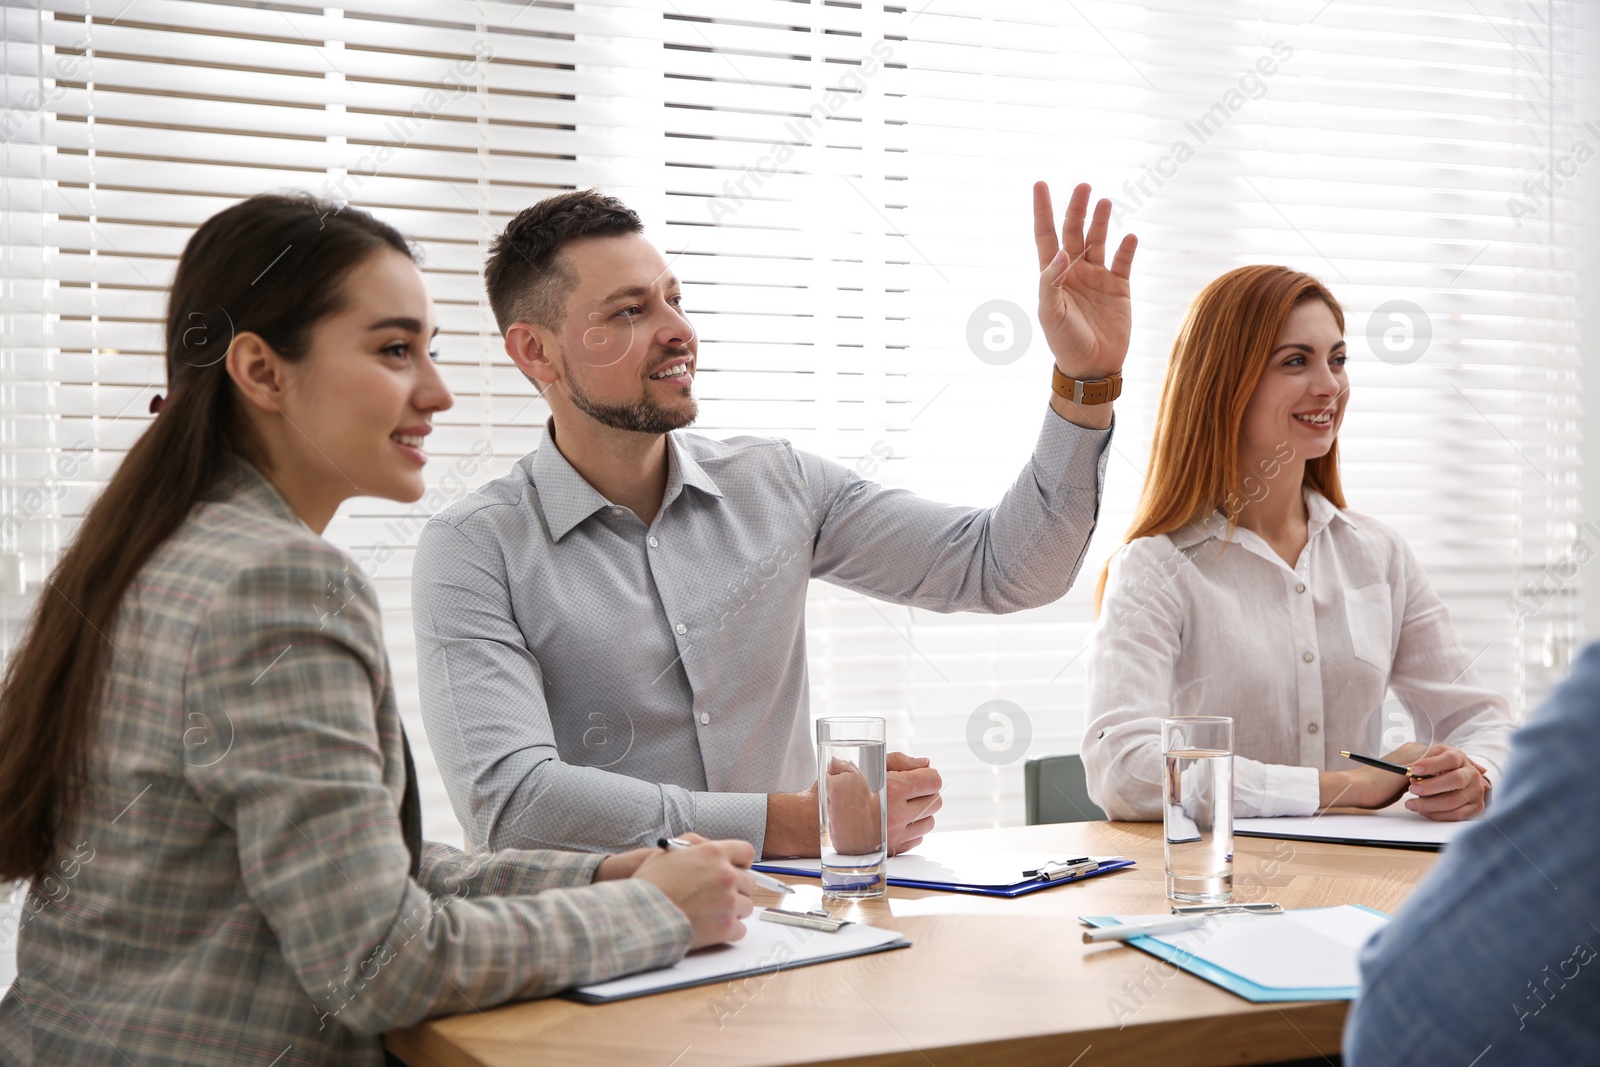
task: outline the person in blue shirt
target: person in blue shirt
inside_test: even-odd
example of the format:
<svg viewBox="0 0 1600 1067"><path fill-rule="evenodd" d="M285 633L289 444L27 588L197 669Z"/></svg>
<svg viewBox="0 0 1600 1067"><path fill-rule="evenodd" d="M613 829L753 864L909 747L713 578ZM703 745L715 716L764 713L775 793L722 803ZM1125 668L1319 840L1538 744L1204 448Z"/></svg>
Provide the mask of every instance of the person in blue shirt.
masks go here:
<svg viewBox="0 0 1600 1067"><path fill-rule="evenodd" d="M1367 945L1362 956L1362 994L1348 1018L1344 1062L1352 1067L1422 1062L1477 1067L1517 1064L1575 1064L1600 1060L1600 830L1600 781L1593 770L1600 757L1600 642L1587 647L1572 673L1514 738L1508 768L1484 817L1458 838L1388 926Z"/></svg>

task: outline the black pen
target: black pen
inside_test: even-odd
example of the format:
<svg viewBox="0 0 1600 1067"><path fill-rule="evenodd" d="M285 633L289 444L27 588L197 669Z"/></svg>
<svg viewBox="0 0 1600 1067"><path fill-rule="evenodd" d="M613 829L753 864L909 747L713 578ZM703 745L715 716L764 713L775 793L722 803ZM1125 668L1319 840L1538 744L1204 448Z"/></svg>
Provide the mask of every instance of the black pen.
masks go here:
<svg viewBox="0 0 1600 1067"><path fill-rule="evenodd" d="M1433 777L1433 775L1413 775L1407 767L1375 758L1351 753L1352 752L1341 750L1341 756L1362 764L1401 775L1416 780L1421 780Z"/></svg>

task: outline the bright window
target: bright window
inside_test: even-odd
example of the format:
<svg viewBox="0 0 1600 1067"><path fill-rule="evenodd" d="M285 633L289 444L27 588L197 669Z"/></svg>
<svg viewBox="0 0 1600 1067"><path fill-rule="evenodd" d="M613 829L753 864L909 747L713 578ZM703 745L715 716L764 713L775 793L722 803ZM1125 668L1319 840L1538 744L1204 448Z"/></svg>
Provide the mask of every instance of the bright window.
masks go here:
<svg viewBox="0 0 1600 1067"><path fill-rule="evenodd" d="M48 0L4 7L4 283L0 296L0 482L6 647L89 499L148 421L148 399L163 387L160 320L175 256L195 225L238 197L286 186L349 198L419 240L445 332L439 344L457 403L432 443L434 492L417 508L359 499L328 530L376 577L401 700L422 771L430 836L459 838L418 718L407 575L420 522L533 447L546 410L502 353L478 276L488 242L513 212L554 191L597 184L633 203L681 278L702 342L702 433L770 433L944 501L992 504L1024 463L1045 407L1050 358L1032 318L1036 287L1028 185L1048 178L1061 205L1078 179L1119 200L1119 224L1142 238L1134 279L1136 326L1099 530L1074 592L1052 607L1001 618L908 611L818 584L808 610L814 713L884 712L898 742L933 758L947 780L946 829L1021 822L1022 752L1074 751L1083 727L1082 662L1094 577L1126 527L1140 482L1162 370L1183 307L1207 280L1240 263L1281 262L1318 274L1346 305L1354 394L1342 441L1351 504L1401 528L1430 570L1486 680L1525 709L1564 671L1580 628L1574 542L1600 551L1596 531L1578 529L1575 255L1570 174L1600 148L1600 130L1579 124L1575 0L1270 4L1038 0L915 0L908 6L779 0L647 0L567 3L347 0L340 9L186 0ZM979 715L1000 755L967 740L975 711L996 699L1017 706L1010 731Z"/></svg>

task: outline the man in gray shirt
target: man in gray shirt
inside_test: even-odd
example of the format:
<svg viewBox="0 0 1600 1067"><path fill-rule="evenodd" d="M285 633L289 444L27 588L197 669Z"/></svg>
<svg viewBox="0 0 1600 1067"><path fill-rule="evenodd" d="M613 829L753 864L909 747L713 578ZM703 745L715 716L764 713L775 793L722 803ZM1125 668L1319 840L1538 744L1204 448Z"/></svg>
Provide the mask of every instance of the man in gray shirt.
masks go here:
<svg viewBox="0 0 1600 1067"><path fill-rule="evenodd" d="M509 356L545 396L552 412L544 442L510 471L430 520L419 540L413 583L423 717L456 813L474 843L496 847L619 850L683 832L749 840L762 855L818 855L814 748L810 737L803 605L813 576L890 602L938 611L1008 612L1052 603L1071 587L1096 520L1115 397L1130 335L1129 273L1136 241L1127 235L1106 267L1107 200L1088 219L1089 187L1075 189L1058 237L1047 188L1034 190L1035 235L1040 269L1040 322L1056 361L1050 404L1033 456L997 507L983 510L940 504L866 481L844 466L766 437L718 441L683 431L695 419L696 336L681 308L680 285L630 209L593 191L554 195L517 215L493 245L484 277ZM888 788L891 851L909 850L933 826L941 779L925 760L892 752Z"/></svg>

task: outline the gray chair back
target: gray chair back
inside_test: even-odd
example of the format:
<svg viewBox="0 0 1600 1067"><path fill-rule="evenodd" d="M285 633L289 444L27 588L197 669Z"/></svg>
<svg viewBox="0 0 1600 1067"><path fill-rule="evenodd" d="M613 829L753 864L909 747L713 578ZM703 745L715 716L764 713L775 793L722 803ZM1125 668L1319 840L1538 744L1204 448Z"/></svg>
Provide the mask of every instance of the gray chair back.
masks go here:
<svg viewBox="0 0 1600 1067"><path fill-rule="evenodd" d="M1085 770L1078 754L1054 754L1028 758L1025 764L1026 821L1028 825L1067 822L1104 821L1108 816L1088 797Z"/></svg>

